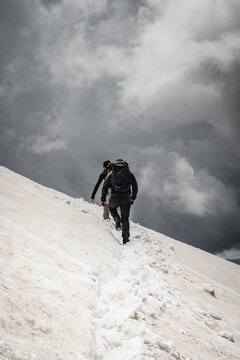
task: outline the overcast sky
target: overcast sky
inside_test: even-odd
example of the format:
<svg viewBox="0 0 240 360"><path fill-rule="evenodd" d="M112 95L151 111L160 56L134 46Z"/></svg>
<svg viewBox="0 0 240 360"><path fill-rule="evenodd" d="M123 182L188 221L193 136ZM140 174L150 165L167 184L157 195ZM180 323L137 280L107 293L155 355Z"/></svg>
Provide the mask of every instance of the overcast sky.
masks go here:
<svg viewBox="0 0 240 360"><path fill-rule="evenodd" d="M240 4L239 0L74 0L0 0L0 163L41 183L72 195L89 201L91 193L101 169L103 160L120 158L127 160L139 183L139 196L132 210L132 219L146 226L183 241L211 252L219 252L224 249L238 249L240 245L240 26ZM100 190L96 199L99 202Z"/></svg>

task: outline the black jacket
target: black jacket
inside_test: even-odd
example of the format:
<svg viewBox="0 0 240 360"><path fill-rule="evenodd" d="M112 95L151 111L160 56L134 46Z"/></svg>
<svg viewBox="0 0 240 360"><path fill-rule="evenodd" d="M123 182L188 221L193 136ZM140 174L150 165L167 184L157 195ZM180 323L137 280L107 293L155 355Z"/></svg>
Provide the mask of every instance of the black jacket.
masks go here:
<svg viewBox="0 0 240 360"><path fill-rule="evenodd" d="M91 199L94 199L97 191L101 183L106 177L108 174L109 170L104 169L101 174L100 174L97 182L92 193Z"/></svg>
<svg viewBox="0 0 240 360"><path fill-rule="evenodd" d="M130 182L132 189L132 191L130 190L126 192L122 193L116 192L113 188L111 181L111 174L105 179L102 191L101 201L104 202L106 201L106 195L108 191L108 188L111 188L111 196L131 196L131 199L134 200L136 199L138 190L138 185L135 177L133 173L130 172Z"/></svg>

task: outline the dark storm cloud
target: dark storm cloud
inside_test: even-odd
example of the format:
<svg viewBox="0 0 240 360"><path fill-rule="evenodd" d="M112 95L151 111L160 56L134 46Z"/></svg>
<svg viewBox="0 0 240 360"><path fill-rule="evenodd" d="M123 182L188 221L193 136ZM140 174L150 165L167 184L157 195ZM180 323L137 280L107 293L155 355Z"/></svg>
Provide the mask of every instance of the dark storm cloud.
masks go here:
<svg viewBox="0 0 240 360"><path fill-rule="evenodd" d="M237 247L240 237L239 217L240 213L239 185L240 181L239 128L239 66L240 60L239 11L240 7L237 1L224 2L206 1L197 5L185 0L180 4L177 0L157 1L69 1L26 0L18 1L9 0L0 2L1 30L0 34L1 48L5 50L1 58L0 113L0 159L1 163L37 181L75 196L88 199L105 159L113 160L120 157L128 160L138 179L140 191L138 200L132 209L132 218L145 225L178 239L213 252L224 248ZM199 21L195 21L197 12Z"/></svg>
<svg viewBox="0 0 240 360"><path fill-rule="evenodd" d="M224 80L224 84L222 93L223 103L226 107L229 115L229 120L233 128L234 135L236 136L237 143L240 148L240 123L239 119L240 109L240 105L239 101L240 95L240 60L235 60L231 65L224 75L225 79Z"/></svg>
<svg viewBox="0 0 240 360"><path fill-rule="evenodd" d="M222 68L221 64L220 64L214 59L209 59L201 64L195 75L195 81L199 81L197 82L208 85L212 84L219 88L220 88L221 98L221 105L226 115L227 120L231 126L233 135L236 137L236 145L240 146L240 124L239 120L240 106L239 100L240 96L240 49L237 50L236 55L231 63L225 68Z"/></svg>
<svg viewBox="0 0 240 360"><path fill-rule="evenodd" d="M27 26L28 21L27 18L27 8L26 4L18 2L13 0L2 0L0 4L0 29L1 29L0 33L1 53L1 67L6 65L7 61L13 57L21 48L18 44L18 31L25 26Z"/></svg>

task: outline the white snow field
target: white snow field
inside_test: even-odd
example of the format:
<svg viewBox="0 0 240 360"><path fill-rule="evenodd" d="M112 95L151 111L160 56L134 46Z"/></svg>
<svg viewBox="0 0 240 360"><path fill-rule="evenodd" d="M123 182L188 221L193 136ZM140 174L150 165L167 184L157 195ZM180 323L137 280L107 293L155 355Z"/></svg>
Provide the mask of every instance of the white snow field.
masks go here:
<svg viewBox="0 0 240 360"><path fill-rule="evenodd" d="M0 360L7 360L154 360L158 359L213 360L240 360L240 267L208 253L174 240L131 222L131 241L123 247L112 233L113 223L102 219L102 209L81 199L75 199L49 188L44 187L5 168L0 166Z"/></svg>

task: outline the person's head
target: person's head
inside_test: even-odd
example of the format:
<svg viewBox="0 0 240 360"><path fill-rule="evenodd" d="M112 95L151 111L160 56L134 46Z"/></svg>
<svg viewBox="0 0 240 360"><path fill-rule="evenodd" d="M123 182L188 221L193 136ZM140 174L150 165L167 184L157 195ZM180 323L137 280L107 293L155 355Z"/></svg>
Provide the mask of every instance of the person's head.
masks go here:
<svg viewBox="0 0 240 360"><path fill-rule="evenodd" d="M116 160L116 162L121 162L125 160L119 158L119 159Z"/></svg>
<svg viewBox="0 0 240 360"><path fill-rule="evenodd" d="M103 168L106 169L107 169L108 165L110 162L110 160L105 160L103 163Z"/></svg>

